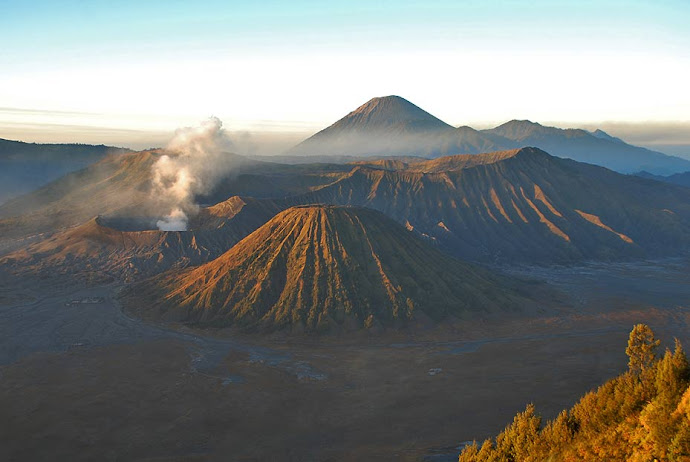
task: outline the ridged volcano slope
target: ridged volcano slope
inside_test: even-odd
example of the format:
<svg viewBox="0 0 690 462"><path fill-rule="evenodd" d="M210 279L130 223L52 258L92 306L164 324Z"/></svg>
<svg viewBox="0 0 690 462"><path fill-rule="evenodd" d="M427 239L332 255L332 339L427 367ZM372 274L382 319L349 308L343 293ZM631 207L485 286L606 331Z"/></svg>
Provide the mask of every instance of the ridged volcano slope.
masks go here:
<svg viewBox="0 0 690 462"><path fill-rule="evenodd" d="M420 162L355 167L350 174L311 193L291 198L292 204L322 203L366 207L378 210L407 226L442 243L448 251L464 258L511 262L563 262L586 259L604 259L676 254L690 250L690 189L618 174L604 168L553 157L535 147L523 149L470 156L455 156Z"/></svg>
<svg viewBox="0 0 690 462"><path fill-rule="evenodd" d="M439 320L449 315L462 316L472 312L514 307L525 300L515 292L503 286L511 281L491 275L484 270L445 256L382 214L372 210L324 206L293 207L281 213L215 260L193 269L165 274L133 287L128 298L144 315L200 325L233 326L271 330L286 328L299 331L308 330L354 329L377 326L398 326L416 320Z"/></svg>
<svg viewBox="0 0 690 462"><path fill-rule="evenodd" d="M85 275L96 277L108 276L131 281L136 276L151 276L169 269L201 264L216 258L274 216L280 209L270 201L259 201L235 196L212 207L203 209L190 221L190 231L162 231L147 229L140 230L141 222L146 220L99 217L91 219L83 225L60 232L43 241L33 244L0 259L0 265L6 265L15 271L35 273L48 272L55 274Z"/></svg>

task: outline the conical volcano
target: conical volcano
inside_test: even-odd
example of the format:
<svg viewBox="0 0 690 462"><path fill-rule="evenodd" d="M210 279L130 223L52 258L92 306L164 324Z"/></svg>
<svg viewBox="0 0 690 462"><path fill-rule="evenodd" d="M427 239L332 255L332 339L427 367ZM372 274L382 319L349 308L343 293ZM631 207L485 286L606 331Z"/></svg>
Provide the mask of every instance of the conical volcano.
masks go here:
<svg viewBox="0 0 690 462"><path fill-rule="evenodd" d="M324 131L332 131L349 129L362 132L386 129L395 129L401 131L412 131L453 129L454 128L400 96L398 96L390 96L373 98L332 125Z"/></svg>
<svg viewBox="0 0 690 462"><path fill-rule="evenodd" d="M501 286L505 281L480 268L447 257L381 213L367 209L318 205L291 208L281 213L215 260L194 269L166 274L140 285L132 293L144 292L152 299L134 305L150 307L145 315L199 325L235 326L273 330L288 328L292 330L347 330L377 326L400 326L415 320L438 321L448 316L464 316L474 311L496 310L513 306L523 300L516 293Z"/></svg>
<svg viewBox="0 0 690 462"><path fill-rule="evenodd" d="M505 147L479 132L469 128L458 130L403 98L397 96L375 97L330 126L322 130L298 145L289 152L294 155L391 156L417 156L432 157L445 154L476 153L481 148L499 149Z"/></svg>

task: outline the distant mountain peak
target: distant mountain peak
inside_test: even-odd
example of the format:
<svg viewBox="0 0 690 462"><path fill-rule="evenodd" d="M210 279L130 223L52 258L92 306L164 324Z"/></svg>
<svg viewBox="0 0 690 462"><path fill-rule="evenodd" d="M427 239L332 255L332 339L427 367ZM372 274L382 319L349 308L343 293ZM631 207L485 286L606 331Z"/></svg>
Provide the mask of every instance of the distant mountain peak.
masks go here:
<svg viewBox="0 0 690 462"><path fill-rule="evenodd" d="M349 113L338 121L307 139L291 150L291 154L304 155L349 155L360 156L383 155L432 155L443 145L443 141L439 136L446 135L451 136L455 134L455 128L432 115L400 96L391 95L373 98Z"/></svg>
<svg viewBox="0 0 690 462"><path fill-rule="evenodd" d="M546 127L538 123L526 119L522 120L517 119L513 119L493 129L493 131L510 135L510 138L514 138L523 135L529 134L546 129L550 128L552 127Z"/></svg>
<svg viewBox="0 0 690 462"><path fill-rule="evenodd" d="M617 137L615 137L600 129L597 129L588 133L597 138L607 140L618 143L625 144L625 142L621 139Z"/></svg>
<svg viewBox="0 0 690 462"><path fill-rule="evenodd" d="M477 133L479 132L475 129L467 125L462 125L464 126L460 126L456 129L458 132Z"/></svg>
<svg viewBox="0 0 690 462"><path fill-rule="evenodd" d="M602 130L589 131L575 128L561 128L546 126L527 120L513 120L492 129L482 130L483 134L492 137L499 137L510 141L520 146L536 146L553 155L602 166L623 173L630 173L645 169L655 174L667 174L690 169L690 162L684 159L667 155L640 147L630 145L619 139L608 134Z"/></svg>
<svg viewBox="0 0 690 462"><path fill-rule="evenodd" d="M333 124L293 147L288 153L295 156L412 157L437 158L442 156L502 151L528 146L536 146L553 155L602 166L624 173L629 173L645 169L657 174L666 174L690 170L690 161L630 145L600 130L592 132L576 128L559 128L541 124L527 119L513 119L495 128L479 130L466 126L454 128L400 96L390 95L372 98Z"/></svg>
<svg viewBox="0 0 690 462"><path fill-rule="evenodd" d="M502 125L516 125L537 126L542 126L540 123L531 121L532 120L526 119L513 119Z"/></svg>
<svg viewBox="0 0 690 462"><path fill-rule="evenodd" d="M495 128L532 128L532 129L540 127L545 128L542 124L526 119L514 119L500 125Z"/></svg>
<svg viewBox="0 0 690 462"><path fill-rule="evenodd" d="M350 113L342 119L335 123L332 127L340 125L356 128L361 130L388 127L400 124L406 124L421 123L421 127L437 126L437 128L452 128L452 127L402 97L395 95L386 96L373 98Z"/></svg>

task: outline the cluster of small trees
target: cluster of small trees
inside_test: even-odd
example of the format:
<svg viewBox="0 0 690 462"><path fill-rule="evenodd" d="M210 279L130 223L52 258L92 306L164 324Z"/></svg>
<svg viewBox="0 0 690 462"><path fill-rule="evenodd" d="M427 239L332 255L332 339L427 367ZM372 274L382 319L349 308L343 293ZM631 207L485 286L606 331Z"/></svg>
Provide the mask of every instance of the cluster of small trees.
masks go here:
<svg viewBox="0 0 690 462"><path fill-rule="evenodd" d="M494 439L488 439L481 445L474 443L466 447L459 457L459 462L526 462L549 461L620 461L643 462L653 461L690 462L690 367L681 343L677 339L674 351L666 350L662 357L657 357L658 342L649 326L638 324L631 331L626 352L629 358L629 370L585 395L572 409L562 411L557 418L542 427L542 418L536 414L533 404L528 405L525 411L517 414L510 425Z"/></svg>

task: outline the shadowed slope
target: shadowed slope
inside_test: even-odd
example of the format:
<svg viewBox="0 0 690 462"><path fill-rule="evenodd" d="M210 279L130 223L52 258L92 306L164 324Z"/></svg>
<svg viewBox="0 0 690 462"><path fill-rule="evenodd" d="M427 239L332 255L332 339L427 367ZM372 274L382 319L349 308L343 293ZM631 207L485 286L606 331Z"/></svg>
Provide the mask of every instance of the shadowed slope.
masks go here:
<svg viewBox="0 0 690 462"><path fill-rule="evenodd" d="M510 140L520 146L535 146L548 152L553 155L601 166L623 173L630 173L646 170L656 174L668 174L690 170L690 161L637 146L630 145L601 131L593 133L579 129L562 129L546 126L526 120L513 120L495 128L481 131L488 136L494 136Z"/></svg>
<svg viewBox="0 0 690 462"><path fill-rule="evenodd" d="M272 330L288 327L294 330L356 329L361 327L392 326L428 319L439 320L449 315L464 316L474 311L485 311L511 307L523 299L512 290L500 287L504 279L489 275L486 271L444 256L382 214L370 210L322 206L293 207L279 214L216 260L185 272L162 275L130 290L130 298L146 292L148 301L133 300L131 306L150 306L152 300L154 309L142 308L144 315L202 325L231 325Z"/></svg>
<svg viewBox="0 0 690 462"><path fill-rule="evenodd" d="M690 171L675 174L666 176L655 175L645 171L635 173L635 176L654 180L672 184L676 184L682 186L690 187Z"/></svg>
<svg viewBox="0 0 690 462"><path fill-rule="evenodd" d="M151 167L161 155L161 151L146 151L142 152L109 157L84 169L67 175L29 194L13 199L0 207L0 231L6 237L26 235L39 232L44 232L80 224L97 215L121 212L128 214L142 214L144 206L150 197Z"/></svg>
<svg viewBox="0 0 690 462"><path fill-rule="evenodd" d="M160 217L163 211L152 193L152 166L165 152L160 149L109 157L83 170L69 174L31 193L12 200L0 206L0 235L4 238L17 238L77 226L98 215L129 217L140 216ZM225 157L234 167L227 177L205 196L197 198L200 203L214 204L236 195L260 197L281 197L305 192L322 185L331 183L334 179L350 170L350 166L326 165L307 165L291 166L266 162L226 153Z"/></svg>
<svg viewBox="0 0 690 462"><path fill-rule="evenodd" d="M100 145L76 144L40 144L0 139L0 203L30 191L60 177L67 173L81 169L100 160L109 155L121 154L131 151L127 149Z"/></svg>

